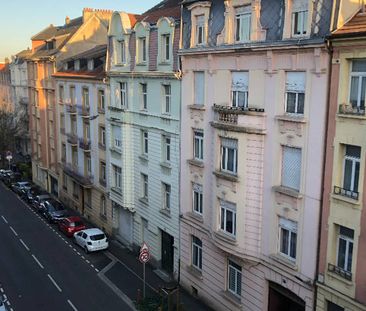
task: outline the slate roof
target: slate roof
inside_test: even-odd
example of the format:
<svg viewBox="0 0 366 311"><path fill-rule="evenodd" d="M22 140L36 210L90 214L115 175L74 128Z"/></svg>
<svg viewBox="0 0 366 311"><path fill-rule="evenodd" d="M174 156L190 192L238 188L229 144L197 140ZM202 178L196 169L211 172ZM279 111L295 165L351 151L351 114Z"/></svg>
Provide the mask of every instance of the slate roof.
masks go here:
<svg viewBox="0 0 366 311"><path fill-rule="evenodd" d="M332 38L349 37L361 36L366 35L366 12L361 11L352 18L345 24L340 28L336 30L332 33L330 37Z"/></svg>
<svg viewBox="0 0 366 311"><path fill-rule="evenodd" d="M142 14L142 15L138 17L138 21L142 21L147 22L151 24L155 24L159 19L161 17L170 17L175 19L176 20L180 20L181 11L180 10L180 6L181 0L163 0L155 6Z"/></svg>

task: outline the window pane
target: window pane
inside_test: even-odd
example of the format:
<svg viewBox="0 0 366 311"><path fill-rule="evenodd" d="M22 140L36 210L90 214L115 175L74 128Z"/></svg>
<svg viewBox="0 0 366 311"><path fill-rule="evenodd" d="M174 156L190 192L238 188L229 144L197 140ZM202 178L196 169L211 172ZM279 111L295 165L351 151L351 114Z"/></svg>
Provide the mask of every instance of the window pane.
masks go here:
<svg viewBox="0 0 366 311"><path fill-rule="evenodd" d="M226 231L229 233L234 233L233 228L233 212L232 212L228 210L226 212Z"/></svg>
<svg viewBox="0 0 366 311"><path fill-rule="evenodd" d="M365 77L363 78L362 79L361 95L360 102L360 108L363 109L364 109L365 105L365 97L366 83L366 79Z"/></svg>
<svg viewBox="0 0 366 311"><path fill-rule="evenodd" d="M349 271L353 270L352 269L352 262L353 248L353 244L354 243L350 242L348 244L349 248L348 246L348 258L346 270Z"/></svg>
<svg viewBox="0 0 366 311"><path fill-rule="evenodd" d="M355 167L354 182L353 191L358 192L358 188L359 176L360 163L358 162L355 163Z"/></svg>
<svg viewBox="0 0 366 311"><path fill-rule="evenodd" d="M221 208L221 229L224 230L225 230L225 209L223 208Z"/></svg>
<svg viewBox="0 0 366 311"><path fill-rule="evenodd" d="M234 172L234 149L227 149L228 154L227 169L228 170Z"/></svg>
<svg viewBox="0 0 366 311"><path fill-rule="evenodd" d="M244 107L245 105L244 106L245 100L245 93L243 92L238 92L238 103L237 103L239 107Z"/></svg>
<svg viewBox="0 0 366 311"><path fill-rule="evenodd" d="M298 93L298 98L297 113L302 114L304 113L304 100L305 94L303 93Z"/></svg>
<svg viewBox="0 0 366 311"><path fill-rule="evenodd" d="M357 107L358 97L358 93L359 77L351 77L350 97L350 102L352 106L353 107Z"/></svg>
<svg viewBox="0 0 366 311"><path fill-rule="evenodd" d="M229 268L229 281L228 279L229 289L234 292L235 292L235 284L236 286L235 277L235 271L230 265Z"/></svg>
<svg viewBox="0 0 366 311"><path fill-rule="evenodd" d="M296 256L296 246L297 234L293 232L291 232L290 249L290 257L294 258L295 260Z"/></svg>
<svg viewBox="0 0 366 311"><path fill-rule="evenodd" d="M281 228L281 247L280 251L285 254L288 254L289 235L289 231L284 229L285 228Z"/></svg>
<svg viewBox="0 0 366 311"><path fill-rule="evenodd" d="M343 188L349 190L351 190L352 174L352 168L353 162L352 160L346 159L345 162L344 177L343 184Z"/></svg>
<svg viewBox="0 0 366 311"><path fill-rule="evenodd" d="M288 187L296 190L300 190L301 167L301 149L299 148L287 147L283 147L282 180L282 186Z"/></svg>
<svg viewBox="0 0 366 311"><path fill-rule="evenodd" d="M353 60L352 63L352 72L366 72L366 60Z"/></svg>
<svg viewBox="0 0 366 311"><path fill-rule="evenodd" d="M346 246L346 241L344 239L340 238L339 237L338 255L337 266L342 268L343 270L345 266L345 262Z"/></svg>
<svg viewBox="0 0 366 311"><path fill-rule="evenodd" d="M295 113L296 101L296 93L287 92L287 107L286 112L291 113Z"/></svg>

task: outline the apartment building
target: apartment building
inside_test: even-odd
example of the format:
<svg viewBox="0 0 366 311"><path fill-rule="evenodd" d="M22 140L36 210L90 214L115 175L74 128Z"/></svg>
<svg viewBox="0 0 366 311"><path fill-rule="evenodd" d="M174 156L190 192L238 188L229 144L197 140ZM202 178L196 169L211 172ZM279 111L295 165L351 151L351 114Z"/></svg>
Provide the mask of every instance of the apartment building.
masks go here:
<svg viewBox="0 0 366 311"><path fill-rule="evenodd" d="M111 101L107 113L106 127L108 140L107 153L108 172L109 179L107 183L114 212L118 221L115 234L122 242L134 249L138 249L144 241L149 245L152 256L152 263L159 268L162 276L177 278L179 271L179 173L180 119L180 85L177 54L180 36L180 8L178 0L170 0L161 2L138 17L122 12L115 12L112 17L109 32L109 41L110 45L108 62L109 66L108 73L111 91Z"/></svg>
<svg viewBox="0 0 366 311"><path fill-rule="evenodd" d="M198 297L210 303L217 310L313 310L317 260L319 220L321 207L324 146L326 131L329 51L324 41L335 21L347 19L346 15L359 7L327 1L289 0L283 1L255 0L251 1L241 0L225 1L214 0L210 1L183 1L182 16L182 43L180 53L182 65L181 160L181 284Z"/></svg>
<svg viewBox="0 0 366 311"><path fill-rule="evenodd" d="M366 142L364 133L365 129L365 96L366 56L365 46L366 40L366 17L364 9L337 30L333 32L329 39L329 43L333 51L330 86L330 102L328 124L328 135L326 155L323 208L321 228L321 241L319 259L319 272L317 282L317 310L339 311L350 310L355 311L366 310L366 271L363 260L365 260L366 222L366 212L362 205L366 203L364 194L365 186L365 154Z"/></svg>

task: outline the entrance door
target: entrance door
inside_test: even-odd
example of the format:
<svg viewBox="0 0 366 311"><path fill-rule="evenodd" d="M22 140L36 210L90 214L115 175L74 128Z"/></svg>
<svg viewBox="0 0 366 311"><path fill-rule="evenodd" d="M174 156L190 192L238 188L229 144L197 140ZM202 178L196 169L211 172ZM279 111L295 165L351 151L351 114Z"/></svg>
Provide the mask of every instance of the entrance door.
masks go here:
<svg viewBox="0 0 366 311"><path fill-rule="evenodd" d="M174 241L174 237L163 231L161 231L162 235L162 253L161 255L162 259L161 263L162 267L162 269L169 273L173 273L174 257L174 246L173 248Z"/></svg>
<svg viewBox="0 0 366 311"><path fill-rule="evenodd" d="M132 214L128 211L120 207L119 212L119 234L123 241L129 245L130 243L131 245L132 235Z"/></svg>
<svg viewBox="0 0 366 311"><path fill-rule="evenodd" d="M277 284L270 282L269 289L269 296L268 311L305 311L305 302L299 297L289 290Z"/></svg>

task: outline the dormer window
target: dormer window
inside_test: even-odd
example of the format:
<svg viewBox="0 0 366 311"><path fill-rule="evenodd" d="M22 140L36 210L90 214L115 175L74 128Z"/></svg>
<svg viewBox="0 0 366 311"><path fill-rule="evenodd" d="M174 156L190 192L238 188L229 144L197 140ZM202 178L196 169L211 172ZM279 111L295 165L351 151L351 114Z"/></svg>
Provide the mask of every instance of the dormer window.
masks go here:
<svg viewBox="0 0 366 311"><path fill-rule="evenodd" d="M55 48L54 43L56 41L53 40L51 41L47 41L46 44L46 48L47 50L51 50Z"/></svg>
<svg viewBox="0 0 366 311"><path fill-rule="evenodd" d="M303 36L307 34L308 22L308 5L307 1L303 0L293 0L292 7L292 16L291 20L292 26L292 35L295 36Z"/></svg>
<svg viewBox="0 0 366 311"><path fill-rule="evenodd" d="M205 19L204 15L198 15L200 16L196 16L196 43L197 45L201 45L205 43Z"/></svg>
<svg viewBox="0 0 366 311"><path fill-rule="evenodd" d="M242 7L236 8L235 21L236 28L235 31L235 41L238 42L245 42L250 40L251 26L251 6L244 6Z"/></svg>
<svg viewBox="0 0 366 311"><path fill-rule="evenodd" d="M169 34L165 34L163 35L162 36L161 45L162 57L162 61L169 61L170 59L170 36Z"/></svg>
<svg viewBox="0 0 366 311"><path fill-rule="evenodd" d="M80 61L79 60L75 60L74 65L76 71L79 71L80 69Z"/></svg>
<svg viewBox="0 0 366 311"><path fill-rule="evenodd" d="M88 69L89 71L94 70L94 60L93 59L89 59L88 62Z"/></svg>
<svg viewBox="0 0 366 311"><path fill-rule="evenodd" d="M146 62L146 37L140 37L138 40L138 50L139 62Z"/></svg>
<svg viewBox="0 0 366 311"><path fill-rule="evenodd" d="M126 51L125 42L123 39L120 43L120 59L122 64L125 64L126 62Z"/></svg>

